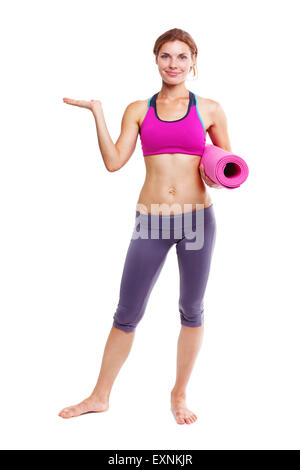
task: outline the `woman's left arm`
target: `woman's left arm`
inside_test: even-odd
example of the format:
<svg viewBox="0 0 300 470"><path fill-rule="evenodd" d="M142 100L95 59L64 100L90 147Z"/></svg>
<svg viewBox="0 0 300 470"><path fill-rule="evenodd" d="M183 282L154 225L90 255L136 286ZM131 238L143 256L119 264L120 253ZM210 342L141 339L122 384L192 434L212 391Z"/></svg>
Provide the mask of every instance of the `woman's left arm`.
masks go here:
<svg viewBox="0 0 300 470"><path fill-rule="evenodd" d="M224 110L218 102L211 100L210 117L210 122L212 123L208 129L209 135L213 144L227 151L232 151L228 132L227 123L227 119ZM200 173L202 178L208 186L215 188L221 189L224 187L215 183L206 175L204 169L204 165L200 162Z"/></svg>
<svg viewBox="0 0 300 470"><path fill-rule="evenodd" d="M232 151L229 137L227 123L227 119L224 111L221 105L217 101L212 101L211 108L211 120L212 124L208 129L209 136L213 144L227 151Z"/></svg>

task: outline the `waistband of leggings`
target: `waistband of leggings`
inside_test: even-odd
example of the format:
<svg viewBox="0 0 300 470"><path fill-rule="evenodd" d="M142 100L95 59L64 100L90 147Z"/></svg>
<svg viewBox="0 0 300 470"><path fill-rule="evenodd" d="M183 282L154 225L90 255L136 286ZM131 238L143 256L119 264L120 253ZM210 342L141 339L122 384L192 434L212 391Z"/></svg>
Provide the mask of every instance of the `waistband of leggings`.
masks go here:
<svg viewBox="0 0 300 470"><path fill-rule="evenodd" d="M165 215L161 214L155 214L147 213L149 214L144 214L139 211L136 210L136 217L139 217L140 220L151 219L157 219L161 220L169 218L169 219L176 220L181 219L182 221L185 217L187 218L191 217L196 219L198 213L202 212L200 211L208 212L212 210L213 210L213 202L210 206L200 209L192 211L185 212L178 214L169 214Z"/></svg>
<svg viewBox="0 0 300 470"><path fill-rule="evenodd" d="M150 214L152 213L144 214L136 210L136 216L135 223L139 222L140 230L144 231L151 229L151 230L168 231L171 229L173 231L174 227L183 227L187 230L196 229L196 227L203 224L205 216L209 214L213 211L213 203L211 205L205 208L200 209L192 211L185 212L178 214L170 214L166 215L160 214Z"/></svg>

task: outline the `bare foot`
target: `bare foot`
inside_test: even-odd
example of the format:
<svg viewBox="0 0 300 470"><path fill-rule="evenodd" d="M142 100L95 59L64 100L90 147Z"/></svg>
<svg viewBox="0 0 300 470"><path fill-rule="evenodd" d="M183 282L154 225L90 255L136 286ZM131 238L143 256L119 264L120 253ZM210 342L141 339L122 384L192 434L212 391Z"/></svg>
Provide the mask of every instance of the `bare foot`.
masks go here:
<svg viewBox="0 0 300 470"><path fill-rule="evenodd" d="M186 405L186 401L184 396L179 396L173 395L171 392L171 410L177 423L180 424L190 424L194 423L197 419L197 417L192 411L188 409Z"/></svg>
<svg viewBox="0 0 300 470"><path fill-rule="evenodd" d="M91 396L74 406L65 408L57 414L63 418L69 418L92 412L103 412L108 410L109 406L108 399L102 399Z"/></svg>

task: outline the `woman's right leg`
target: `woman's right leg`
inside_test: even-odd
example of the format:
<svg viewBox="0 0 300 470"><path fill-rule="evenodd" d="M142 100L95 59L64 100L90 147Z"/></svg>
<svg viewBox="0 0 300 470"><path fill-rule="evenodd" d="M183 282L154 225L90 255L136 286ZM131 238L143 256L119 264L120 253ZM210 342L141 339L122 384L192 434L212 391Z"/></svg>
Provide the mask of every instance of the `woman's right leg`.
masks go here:
<svg viewBox="0 0 300 470"><path fill-rule="evenodd" d="M172 243L169 239L152 239L148 231L148 238L141 238L131 239L123 270L118 307L114 315L113 325L109 334L104 351L100 372L97 383L90 397L75 406L64 408L58 415L64 418L71 418L89 412L95 411L99 412L108 410L109 404L109 397L115 378L129 354L133 342L136 326L144 314L149 297L163 266Z"/></svg>
<svg viewBox="0 0 300 470"><path fill-rule="evenodd" d="M125 332L113 326L108 337L105 347L103 355L100 373L97 383L90 397L84 400L78 404L64 409L59 414L60 417L67 418L75 417L85 413L106 411L109 407L109 397L114 381L117 376L119 371L129 354L132 345L135 332Z"/></svg>

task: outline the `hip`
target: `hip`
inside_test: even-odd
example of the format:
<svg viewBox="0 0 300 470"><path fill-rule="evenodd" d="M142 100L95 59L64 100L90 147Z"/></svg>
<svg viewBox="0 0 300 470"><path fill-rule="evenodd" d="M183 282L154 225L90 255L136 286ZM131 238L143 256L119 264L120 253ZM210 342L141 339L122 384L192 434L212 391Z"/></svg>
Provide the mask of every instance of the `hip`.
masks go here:
<svg viewBox="0 0 300 470"><path fill-rule="evenodd" d="M146 196L141 193L136 206L136 210L143 214L160 214L164 215L175 214L180 214L198 210L203 208L207 208L211 206L213 202L209 194L207 193L201 196L194 198L182 197L178 198L174 197L160 197L154 194L152 197Z"/></svg>
<svg viewBox="0 0 300 470"><path fill-rule="evenodd" d="M142 213L163 214L167 215L171 213L178 214L198 210L203 204L203 208L207 208L212 204L212 200L203 182L200 178L174 182L171 178L168 182L154 181L151 179L146 179L139 196L136 209Z"/></svg>

